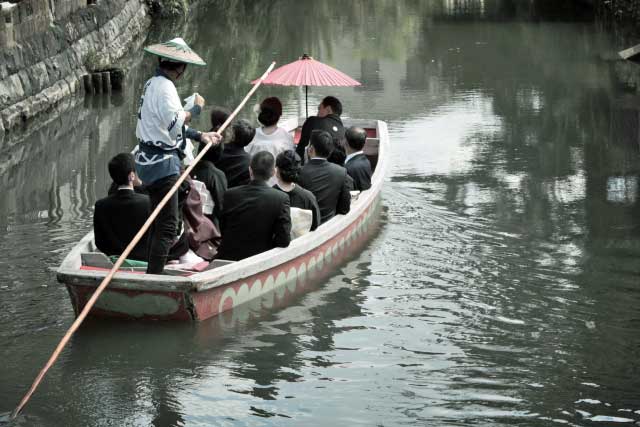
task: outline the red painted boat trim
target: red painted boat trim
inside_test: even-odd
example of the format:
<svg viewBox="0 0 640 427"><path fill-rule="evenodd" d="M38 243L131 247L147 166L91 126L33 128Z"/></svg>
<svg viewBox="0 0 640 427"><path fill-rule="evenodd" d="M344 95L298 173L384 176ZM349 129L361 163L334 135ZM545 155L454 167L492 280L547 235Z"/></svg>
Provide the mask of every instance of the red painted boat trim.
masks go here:
<svg viewBox="0 0 640 427"><path fill-rule="evenodd" d="M370 239L377 220L380 196L348 227L323 244L296 258L285 263L255 275L218 287L199 292L141 291L115 288L107 289L92 310L90 316L101 317L132 318L150 320L204 320L220 314L246 302L257 302L267 308L282 305L285 301L302 292L312 283L319 281L335 272L335 268L357 254L359 249ZM170 299L175 303L175 309L169 313L145 313L129 314L104 308L102 304L106 299L115 298L126 301L141 297ZM96 287L66 284L76 314L81 311L95 290Z"/></svg>
<svg viewBox="0 0 640 427"><path fill-rule="evenodd" d="M357 255L356 249L371 238L371 231L377 220L374 216L378 214L379 202L379 196L371 206L362 213L354 223L325 243L301 256L285 263L255 275L228 284L223 286L192 294L195 310L196 320L203 320L217 315L256 298L261 294L273 290L276 299L286 298L290 294L298 293L310 280L319 279L328 275L335 271L335 267L343 263L350 257ZM347 238L351 232L358 234L350 240Z"/></svg>

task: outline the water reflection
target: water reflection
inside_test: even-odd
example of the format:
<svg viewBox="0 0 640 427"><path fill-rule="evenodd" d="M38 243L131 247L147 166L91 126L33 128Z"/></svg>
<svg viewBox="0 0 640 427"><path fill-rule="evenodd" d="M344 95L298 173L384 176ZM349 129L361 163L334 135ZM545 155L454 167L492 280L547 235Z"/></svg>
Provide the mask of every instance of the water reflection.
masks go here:
<svg viewBox="0 0 640 427"><path fill-rule="evenodd" d="M259 316L242 316L194 325L93 324L83 329L17 425L107 424L114 419L133 425L297 425L349 424L526 425L637 421L637 283L640 228L638 197L638 107L618 64L601 59L618 44L569 2L545 1L328 1L318 2L241 0L198 6L189 22L155 28L149 39L157 42L182 33L211 66L189 70L179 88L184 96L196 88L210 102L233 108L271 59L286 64L305 51L363 81L360 88L312 88L310 106L330 92L343 100L347 117L380 117L390 122L393 169L383 194L387 212L383 234L357 259L315 291ZM15 402L73 316L66 294L48 271L90 226L93 202L107 191L106 160L133 145L134 105L144 80L153 72L153 60L135 54L124 94L70 102L65 116L43 120L21 135L9 135L2 141L0 223L3 227L0 296L1 379L0 396L4 402ZM297 116L303 107L298 89L263 87L258 98L274 94L284 99L286 117ZM206 128L206 113L196 125ZM248 109L242 117L255 119Z"/></svg>

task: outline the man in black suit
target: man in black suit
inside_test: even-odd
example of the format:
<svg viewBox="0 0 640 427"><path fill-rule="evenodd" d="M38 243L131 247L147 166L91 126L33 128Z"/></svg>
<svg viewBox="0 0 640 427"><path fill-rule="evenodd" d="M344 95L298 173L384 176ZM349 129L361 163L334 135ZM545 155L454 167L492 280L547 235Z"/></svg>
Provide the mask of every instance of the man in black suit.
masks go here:
<svg viewBox="0 0 640 427"><path fill-rule="evenodd" d="M308 117L302 126L300 139L295 150L305 164L305 151L309 143L313 130L323 130L328 132L333 140L337 150L336 155L342 154L338 152L342 146L342 142L344 138L345 130L342 121L340 117L342 113L342 104L338 99L332 96L326 96L318 106L318 112L317 116ZM329 159L334 163L341 164L344 159Z"/></svg>
<svg viewBox="0 0 640 427"><path fill-rule="evenodd" d="M221 224L222 243L217 258L228 260L241 260L277 247L287 247L290 242L291 223L289 195L270 187L267 182L275 173L275 161L271 153L262 150L252 157L249 169L251 180L249 184L228 190L224 195L223 210Z"/></svg>
<svg viewBox="0 0 640 427"><path fill-rule="evenodd" d="M346 145L346 154L345 167L349 176L353 179L354 185L354 190L363 191L371 188L371 179L372 173L370 161L362 151L366 141L366 131L358 127L350 127L345 131Z"/></svg>
<svg viewBox="0 0 640 427"><path fill-rule="evenodd" d="M117 186L117 191L107 197L97 201L95 205L94 216L94 235L96 247L107 255L120 255L133 239L151 213L150 200L147 195L139 194L134 191L134 184L140 184L135 172L135 162L133 156L127 153L121 153L112 158L108 165L109 174ZM148 243L148 233L146 233L127 258L143 261L147 261Z"/></svg>
<svg viewBox="0 0 640 427"><path fill-rule="evenodd" d="M250 182L249 167L251 157L244 149L254 138L256 131L254 127L246 120L239 120L233 124L233 138L230 143L222 144L224 147L222 154L219 159L215 162L215 166L222 171L223 171L227 179L228 188L231 188L247 184Z"/></svg>
<svg viewBox="0 0 640 427"><path fill-rule="evenodd" d="M327 131L316 131L312 133L308 151L309 160L302 169L298 181L301 186L314 194L320 207L321 217L321 223L325 223L337 214L347 214L350 209L350 200L351 180L348 176L345 168L327 161L333 148L332 136Z"/></svg>

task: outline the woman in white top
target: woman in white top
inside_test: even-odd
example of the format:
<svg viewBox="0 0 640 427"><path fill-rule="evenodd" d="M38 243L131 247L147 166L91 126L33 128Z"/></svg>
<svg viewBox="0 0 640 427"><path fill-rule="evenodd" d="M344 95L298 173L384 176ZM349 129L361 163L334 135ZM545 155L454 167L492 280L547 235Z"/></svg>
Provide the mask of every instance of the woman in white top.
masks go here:
<svg viewBox="0 0 640 427"><path fill-rule="evenodd" d="M282 113L282 105L280 101L277 97L270 97L263 100L260 105L260 111L258 120L262 126L256 129L256 133L254 138L250 144L244 148L251 156L260 151L268 151L276 158L281 152L294 149L293 135L277 125Z"/></svg>

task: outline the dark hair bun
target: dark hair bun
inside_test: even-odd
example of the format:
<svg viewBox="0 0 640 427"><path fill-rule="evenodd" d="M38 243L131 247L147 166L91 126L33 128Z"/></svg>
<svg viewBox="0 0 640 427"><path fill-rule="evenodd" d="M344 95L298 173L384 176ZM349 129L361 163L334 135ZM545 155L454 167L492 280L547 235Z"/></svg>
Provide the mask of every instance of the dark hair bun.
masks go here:
<svg viewBox="0 0 640 427"><path fill-rule="evenodd" d="M263 100L260 105L260 111L258 119L261 124L265 126L271 126L276 124L280 118L282 114L282 105L280 101L277 97L270 97Z"/></svg>
<svg viewBox="0 0 640 427"><path fill-rule="evenodd" d="M278 155L276 161L276 165L280 173L281 178L286 182L297 182L298 178L301 168L301 160L299 156L295 151L291 150L286 150Z"/></svg>

